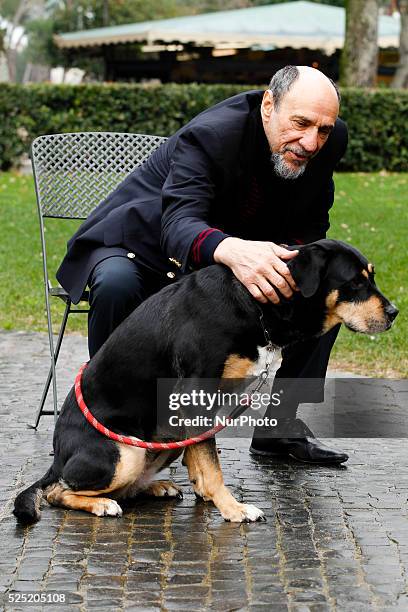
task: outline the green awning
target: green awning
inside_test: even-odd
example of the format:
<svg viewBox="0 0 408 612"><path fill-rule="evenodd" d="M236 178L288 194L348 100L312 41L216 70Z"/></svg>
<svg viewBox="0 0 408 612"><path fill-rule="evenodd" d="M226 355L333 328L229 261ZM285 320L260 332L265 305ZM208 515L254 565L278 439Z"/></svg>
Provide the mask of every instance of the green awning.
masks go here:
<svg viewBox="0 0 408 612"><path fill-rule="evenodd" d="M280 48L284 47L321 49L329 53L343 46L345 27L345 10L339 7L300 0L296 1L243 9L223 11L169 19L140 22L131 24L72 32L55 36L56 44L61 48L87 47L128 43L137 41L149 44L160 43L191 43L197 45L251 47L255 45L267 45ZM399 46L400 19L389 16L379 16L379 46L383 48Z"/></svg>

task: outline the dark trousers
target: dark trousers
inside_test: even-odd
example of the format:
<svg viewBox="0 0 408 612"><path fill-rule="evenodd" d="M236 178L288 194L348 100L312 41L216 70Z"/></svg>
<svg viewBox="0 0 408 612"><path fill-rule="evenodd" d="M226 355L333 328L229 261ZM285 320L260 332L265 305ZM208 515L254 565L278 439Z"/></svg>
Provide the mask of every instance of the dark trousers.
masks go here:
<svg viewBox="0 0 408 612"><path fill-rule="evenodd" d="M88 281L90 292L89 304L90 310L88 317L88 344L89 354L92 358L116 327L139 305L147 298L161 289L166 283L157 275L143 266L136 263L126 257L108 257L95 266Z"/></svg>
<svg viewBox="0 0 408 612"><path fill-rule="evenodd" d="M278 418L287 417L295 417L299 403L318 403L324 401L324 383L331 351L340 329L340 325L336 325L334 328L319 338L314 338L294 344L282 350L282 363L275 376L272 392L279 392L281 401L279 408L273 410L269 407L266 415ZM283 389L284 394L280 393Z"/></svg>
<svg viewBox="0 0 408 612"><path fill-rule="evenodd" d="M90 290L90 311L88 319L88 343L90 358L95 354L115 328L145 299L158 291L167 283L160 277L141 265L125 257L110 257L97 264L92 272L88 283ZM281 390L283 385L285 392L278 412L269 407L266 414L276 417L281 416L294 417L299 403L306 402L323 402L324 380L331 350L339 330L338 325L320 338L313 338L283 349L281 366L276 374L273 391ZM296 379L320 379L321 383L305 388L305 381L296 386Z"/></svg>

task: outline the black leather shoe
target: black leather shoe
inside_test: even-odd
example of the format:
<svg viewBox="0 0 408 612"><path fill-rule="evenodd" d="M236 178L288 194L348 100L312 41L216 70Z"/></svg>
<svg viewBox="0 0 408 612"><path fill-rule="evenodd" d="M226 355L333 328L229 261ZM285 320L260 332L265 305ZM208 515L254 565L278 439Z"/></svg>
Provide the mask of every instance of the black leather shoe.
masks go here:
<svg viewBox="0 0 408 612"><path fill-rule="evenodd" d="M290 457L298 461L302 462L318 464L340 464L346 462L349 458L347 454L330 448L316 439L310 430L300 419L290 420L290 430L292 434L296 433L296 435L302 433L304 437L284 437L280 438L274 437L254 437L250 449L250 453L255 455L267 457Z"/></svg>

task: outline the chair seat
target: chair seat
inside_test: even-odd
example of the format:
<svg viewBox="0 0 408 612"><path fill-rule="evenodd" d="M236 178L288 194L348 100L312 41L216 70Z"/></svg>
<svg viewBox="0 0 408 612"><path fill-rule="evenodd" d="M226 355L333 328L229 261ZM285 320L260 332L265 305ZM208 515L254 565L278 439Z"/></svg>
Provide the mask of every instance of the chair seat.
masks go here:
<svg viewBox="0 0 408 612"><path fill-rule="evenodd" d="M49 292L51 296L60 298L61 299L66 303L70 300L69 294L67 293L63 287L57 286L59 287L50 287ZM84 291L81 296L80 301L84 301L88 302L89 300L89 291Z"/></svg>

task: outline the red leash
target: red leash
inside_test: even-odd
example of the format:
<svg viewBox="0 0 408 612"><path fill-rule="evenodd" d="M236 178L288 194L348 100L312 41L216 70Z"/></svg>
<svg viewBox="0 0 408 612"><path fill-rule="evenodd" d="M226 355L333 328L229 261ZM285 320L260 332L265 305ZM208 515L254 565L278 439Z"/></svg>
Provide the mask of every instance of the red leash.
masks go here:
<svg viewBox="0 0 408 612"><path fill-rule="evenodd" d="M92 414L86 405L81 392L81 382L82 374L88 363L84 363L81 367L75 379L75 393L78 405L80 409L89 423L102 434L113 440L129 445L157 451L176 449L183 448L195 444L212 437L226 426L218 425L207 431L195 437L179 441L166 443L164 442L146 442L132 436L123 436L111 431L101 424L97 420Z"/></svg>
<svg viewBox="0 0 408 612"><path fill-rule="evenodd" d="M124 436L111 431L100 423L97 420L92 414L86 404L83 398L81 388L81 381L83 372L87 365L85 362L81 367L75 379L75 393L77 402L81 411L89 423L102 434L111 439L127 445L158 451L183 448L195 444L212 437L227 426L220 424L197 436L180 441L170 442L146 442L132 436ZM259 381L256 387L252 392L249 401L245 404L241 401L241 406L246 405L246 408L250 407L253 394L259 391L261 387L265 384L275 351L268 334L264 326L261 313L261 322L267 343L267 356L264 370L259 375ZM227 419L227 424L234 419L231 414Z"/></svg>

